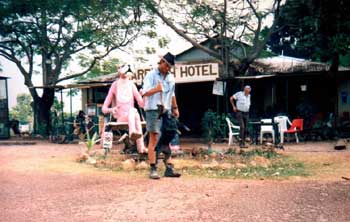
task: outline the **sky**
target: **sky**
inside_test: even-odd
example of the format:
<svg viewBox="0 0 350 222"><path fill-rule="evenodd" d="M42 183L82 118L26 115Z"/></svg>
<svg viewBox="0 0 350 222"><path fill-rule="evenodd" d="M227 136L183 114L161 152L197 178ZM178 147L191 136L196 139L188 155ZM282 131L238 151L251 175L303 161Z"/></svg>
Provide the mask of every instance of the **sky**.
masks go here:
<svg viewBox="0 0 350 222"><path fill-rule="evenodd" d="M156 42L145 38L140 38L135 41L132 45L133 49L142 49L146 45L152 46L156 48L156 53L153 55L149 55L146 57L148 60L147 64L144 64L145 66L154 65L158 62L159 58L158 56L163 55L168 51L176 55L186 49L190 48L191 44L178 35L170 28L159 21L157 24L156 32L170 39L170 42L167 47L162 49L158 48ZM24 84L24 78L20 72L15 64L7 60L0 56L0 63L3 71L0 71L0 75L10 77L8 80L9 102L9 107L10 109L16 105L16 98L18 94L23 93L29 93L28 88ZM118 58L127 63L134 60L133 53L117 50L110 53L110 54L106 59L114 58ZM72 108L74 113L81 109L81 105L80 94L79 94L73 98ZM80 67L78 66L76 62L71 62L66 72L71 73L79 72ZM65 112L70 112L70 98L66 95L67 89L64 93L63 99L65 104ZM36 87L42 85L42 76L38 74L34 74L33 79L33 83ZM261 0L261 8L264 8L270 6L272 1L270 0ZM65 84L70 83L70 81L66 81L59 84ZM59 94L55 95L60 98ZM266 21L269 23L272 21Z"/></svg>
<svg viewBox="0 0 350 222"><path fill-rule="evenodd" d="M27 87L24 83L24 77L20 72L15 64L7 60L0 56L0 63L2 67L2 73L0 70L0 75L3 76L10 77L8 80L9 106L10 109L16 105L16 98L18 94L25 93L29 94L29 91ZM169 51L174 54L177 54L182 51L192 46L180 37L171 29L163 24L159 24L158 29L160 33L164 33L170 40L169 45L165 48L160 49L158 48L155 54L147 56L148 62L145 66L154 65L158 62L159 56L164 54ZM122 58L122 61L128 63L128 61L133 61L134 57L132 53L123 51L114 51L105 59L116 58ZM134 42L133 47L137 48L146 45L157 46L151 40L147 40L144 38L140 38ZM73 98L72 108L74 113L81 109L80 93ZM70 98L65 94L69 91L64 89L63 94L63 99L65 104L64 111L66 112L70 112ZM34 74L32 79L35 86L42 86L42 76L38 74ZM68 68L66 72L71 73L78 72L80 68L76 63L71 63ZM63 85L72 82L70 81L59 83ZM60 94L58 93L56 95L60 100Z"/></svg>

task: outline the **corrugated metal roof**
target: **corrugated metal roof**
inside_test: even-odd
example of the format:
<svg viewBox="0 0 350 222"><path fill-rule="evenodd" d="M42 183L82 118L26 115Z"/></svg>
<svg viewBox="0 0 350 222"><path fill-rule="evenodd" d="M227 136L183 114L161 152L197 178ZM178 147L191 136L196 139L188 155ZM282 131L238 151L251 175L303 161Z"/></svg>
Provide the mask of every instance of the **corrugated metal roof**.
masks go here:
<svg viewBox="0 0 350 222"><path fill-rule="evenodd" d="M272 57L256 59L254 63L250 66L254 68L259 72L265 74L282 73L287 73L306 72L329 71L330 67L330 64L312 61L298 58L283 56L276 56ZM350 67L339 67L339 71L346 71L350 70Z"/></svg>
<svg viewBox="0 0 350 222"><path fill-rule="evenodd" d="M106 82L112 82L120 75L117 73L112 73L110 74L104 75L92 78L85 80L80 81L79 83L92 83L97 82L95 83Z"/></svg>

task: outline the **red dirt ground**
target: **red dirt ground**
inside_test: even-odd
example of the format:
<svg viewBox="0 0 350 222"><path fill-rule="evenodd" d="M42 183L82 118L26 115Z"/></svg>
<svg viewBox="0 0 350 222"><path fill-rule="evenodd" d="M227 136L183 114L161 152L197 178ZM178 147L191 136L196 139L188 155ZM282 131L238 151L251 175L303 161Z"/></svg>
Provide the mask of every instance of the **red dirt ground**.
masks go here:
<svg viewBox="0 0 350 222"><path fill-rule="evenodd" d="M79 145L54 145L49 143L41 142L36 145L6 146L0 146L0 221L8 222L31 221L82 221L86 222L95 221L214 221L350 221L350 182L340 179L310 179L277 181L271 180L234 180L185 177L178 179L162 179L158 181L151 181L144 175L130 174L97 169L88 165L76 163L75 159L79 151Z"/></svg>

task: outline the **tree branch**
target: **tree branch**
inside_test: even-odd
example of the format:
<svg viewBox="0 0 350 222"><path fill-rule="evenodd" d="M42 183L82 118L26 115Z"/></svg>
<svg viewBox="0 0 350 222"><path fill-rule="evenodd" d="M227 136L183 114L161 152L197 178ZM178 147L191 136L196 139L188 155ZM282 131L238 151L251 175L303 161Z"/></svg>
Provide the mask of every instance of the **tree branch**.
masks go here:
<svg viewBox="0 0 350 222"><path fill-rule="evenodd" d="M206 52L216 58L221 60L221 55L215 51L208 48L200 44L196 41L187 35L186 36L185 32L176 27L171 21L167 18L152 4L150 7L151 10L167 25L171 28L179 35L188 41L195 47L202 50L202 51Z"/></svg>
<svg viewBox="0 0 350 222"><path fill-rule="evenodd" d="M120 44L116 46L111 47L111 48L106 50L106 51L103 55L99 56L95 56L92 61L88 68L87 68L83 71L78 73L69 75L61 78L57 80L56 80L55 84L56 84L62 81L78 77L83 75L90 71L94 66L98 60L100 60L104 58L112 51L118 48L128 44L129 41L126 42L121 44Z"/></svg>

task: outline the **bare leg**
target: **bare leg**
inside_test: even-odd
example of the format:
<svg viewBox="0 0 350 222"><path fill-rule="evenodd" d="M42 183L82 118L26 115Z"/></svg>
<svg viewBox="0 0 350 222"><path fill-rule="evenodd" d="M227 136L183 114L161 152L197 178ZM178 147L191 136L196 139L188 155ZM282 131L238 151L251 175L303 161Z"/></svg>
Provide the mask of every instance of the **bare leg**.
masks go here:
<svg viewBox="0 0 350 222"><path fill-rule="evenodd" d="M144 143L144 139L143 136L140 137L140 138L136 140L137 148L139 153L145 153L147 152L147 148L146 150ZM136 112L135 119L135 129L136 133L142 135L142 127L141 122L140 115L137 113Z"/></svg>
<svg viewBox="0 0 350 222"><path fill-rule="evenodd" d="M142 129L139 133L141 127L136 126L136 125L140 124L140 118L138 113L136 109L135 108L131 108L129 111L128 118L129 134L131 139L135 141L141 137L142 137Z"/></svg>
<svg viewBox="0 0 350 222"><path fill-rule="evenodd" d="M156 164L156 157L155 148L157 144L158 140L158 133L150 132L149 133L149 140L148 151L148 155L149 163L152 164Z"/></svg>

